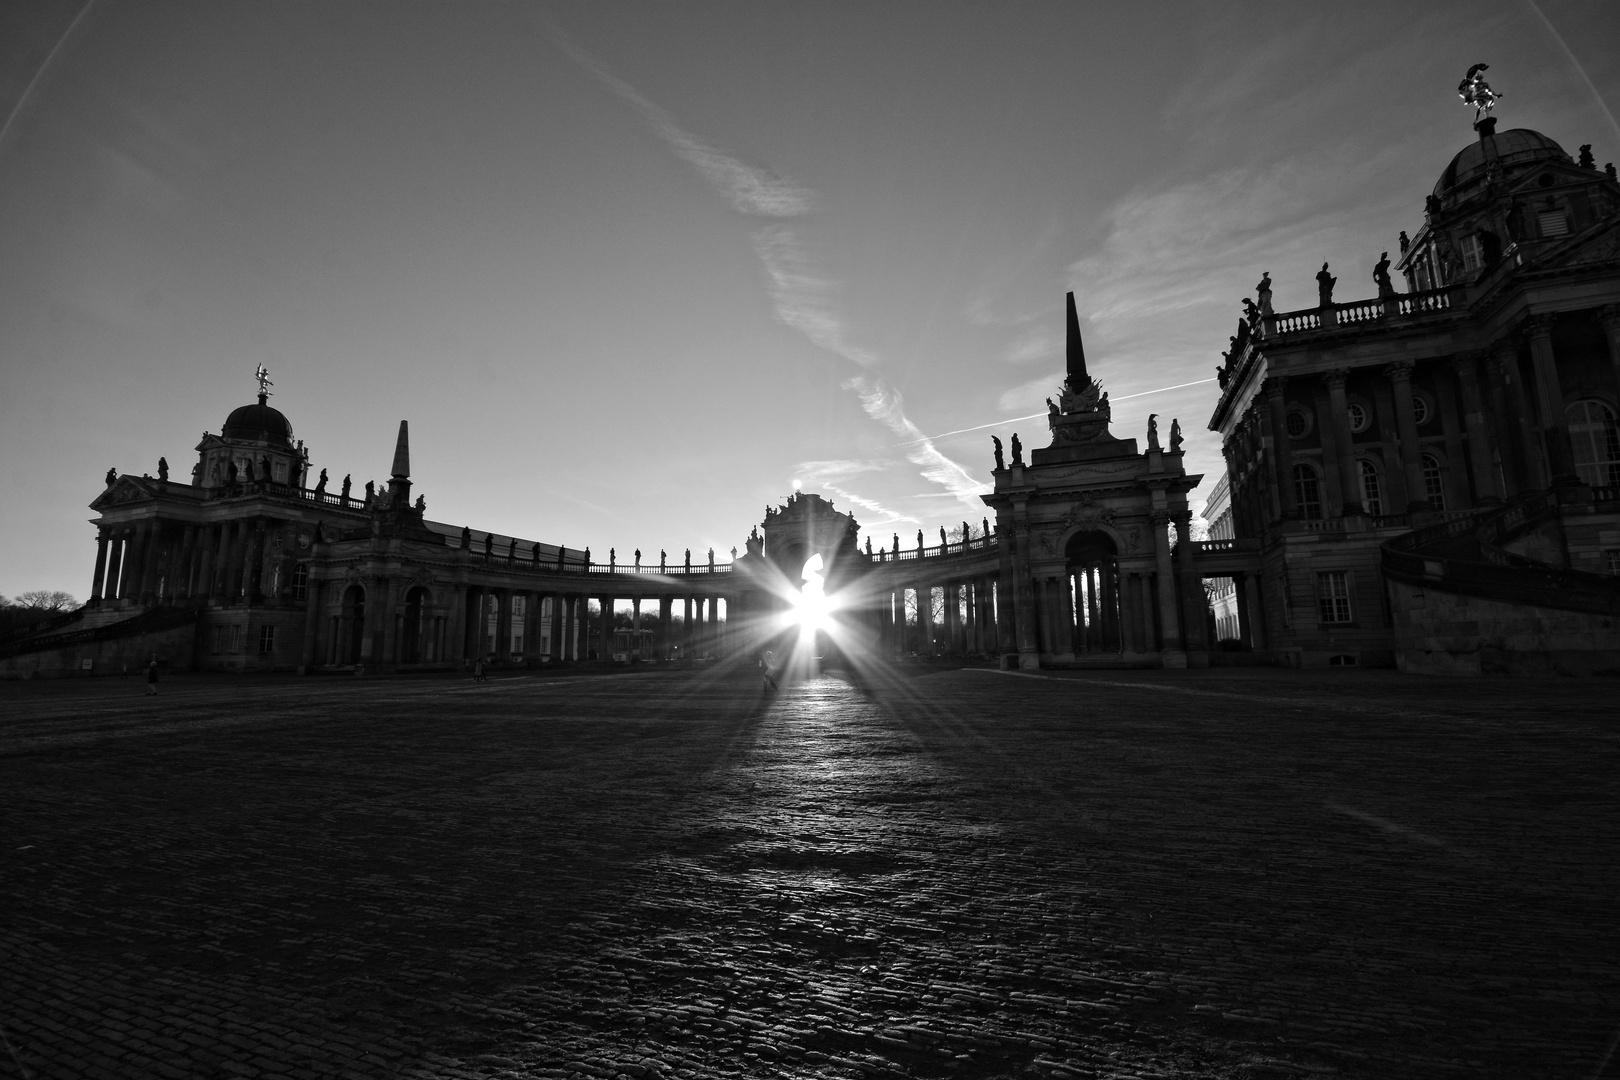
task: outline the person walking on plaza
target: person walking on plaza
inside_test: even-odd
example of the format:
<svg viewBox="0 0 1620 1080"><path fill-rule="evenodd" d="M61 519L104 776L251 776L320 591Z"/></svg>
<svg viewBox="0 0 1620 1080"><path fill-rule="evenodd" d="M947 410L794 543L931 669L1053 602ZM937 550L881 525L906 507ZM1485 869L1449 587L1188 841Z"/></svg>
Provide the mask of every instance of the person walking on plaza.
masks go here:
<svg viewBox="0 0 1620 1080"><path fill-rule="evenodd" d="M473 671L473 681L485 681L484 664L484 658L480 655L475 661Z"/></svg>
<svg viewBox="0 0 1620 1080"><path fill-rule="evenodd" d="M146 676L147 696L155 696L157 693L158 671L158 663L154 656L147 669Z"/></svg>

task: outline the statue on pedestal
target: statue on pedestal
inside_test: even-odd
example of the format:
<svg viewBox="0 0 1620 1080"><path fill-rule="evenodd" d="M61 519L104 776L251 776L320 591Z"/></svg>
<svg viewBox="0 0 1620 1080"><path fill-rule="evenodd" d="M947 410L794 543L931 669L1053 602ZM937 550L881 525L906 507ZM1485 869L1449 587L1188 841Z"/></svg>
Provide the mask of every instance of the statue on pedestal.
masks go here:
<svg viewBox="0 0 1620 1080"><path fill-rule="evenodd" d="M375 481L368 481L365 485L365 491L364 502L367 507L373 506L376 498L375 485ZM251 479L251 471L248 478Z"/></svg>
<svg viewBox="0 0 1620 1080"><path fill-rule="evenodd" d="M160 457L158 464L158 480L166 482L169 478L169 467L165 457Z"/></svg>
<svg viewBox="0 0 1620 1080"><path fill-rule="evenodd" d="M1003 456L1003 446L999 437L991 436L994 449L994 467L995 471L1001 471L1006 468ZM109 469L109 486L115 477L113 471Z"/></svg>
<svg viewBox="0 0 1620 1080"><path fill-rule="evenodd" d="M1324 262L1321 270L1316 276L1319 293L1319 307L1326 308L1332 306L1332 292L1337 279L1328 272L1328 263Z"/></svg>
<svg viewBox="0 0 1620 1080"><path fill-rule="evenodd" d="M346 474L341 485L341 498L345 503L349 500L352 486L352 474Z"/></svg>
<svg viewBox="0 0 1620 1080"><path fill-rule="evenodd" d="M1017 434L1013 433L1011 437L1012 463L1017 466L1022 466L1024 463L1022 453L1022 444Z"/></svg>
<svg viewBox="0 0 1620 1080"><path fill-rule="evenodd" d="M1147 449L1150 451L1157 451L1162 449L1159 440L1158 435L1157 414L1150 414L1148 419L1147 438Z"/></svg>
<svg viewBox="0 0 1620 1080"><path fill-rule="evenodd" d="M1378 295L1382 298L1394 295L1394 290L1389 271L1390 262L1387 251L1384 251L1374 269L1373 276L1378 289Z"/></svg>
<svg viewBox="0 0 1620 1080"><path fill-rule="evenodd" d="M105 476L105 483L107 487L113 486L117 480L117 472L115 467L109 469Z"/></svg>
<svg viewBox="0 0 1620 1080"><path fill-rule="evenodd" d="M1471 66L1458 86L1458 94L1464 103L1475 107L1475 122L1476 126L1489 114L1502 94L1493 90L1485 80L1482 73L1489 68L1487 64L1478 63Z"/></svg>
<svg viewBox="0 0 1620 1080"><path fill-rule="evenodd" d="M415 508L418 513L425 513L426 505L425 500L425 496L419 495L415 504Z"/></svg>
<svg viewBox="0 0 1620 1080"><path fill-rule="evenodd" d="M318 482L315 490L317 494L324 495L328 481L328 477L327 470L323 468L320 473L318 478Z"/></svg>
<svg viewBox="0 0 1620 1080"><path fill-rule="evenodd" d="M464 526L461 535L460 549L465 550L470 550L471 546L471 536L470 527Z"/></svg>
<svg viewBox="0 0 1620 1080"><path fill-rule="evenodd" d="M1183 438L1178 419L1173 418L1169 438L1169 451L1172 453L1177 453L1181 451Z"/></svg>
<svg viewBox="0 0 1620 1080"><path fill-rule="evenodd" d="M1272 283L1267 270L1256 287L1259 312L1263 315L1273 314L1272 299Z"/></svg>

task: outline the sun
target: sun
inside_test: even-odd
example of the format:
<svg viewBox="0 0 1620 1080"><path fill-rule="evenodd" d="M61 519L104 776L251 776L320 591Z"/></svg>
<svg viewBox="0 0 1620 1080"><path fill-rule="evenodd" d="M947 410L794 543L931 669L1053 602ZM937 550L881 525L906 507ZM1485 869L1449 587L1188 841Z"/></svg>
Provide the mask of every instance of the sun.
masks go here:
<svg viewBox="0 0 1620 1080"><path fill-rule="evenodd" d="M812 636L818 631L830 630L833 624L832 613L835 607L833 600L825 591L825 580L821 572L824 565L822 555L816 552L804 565L802 573L805 582L800 592L792 600L792 608L788 614L790 622L799 625L804 636Z"/></svg>

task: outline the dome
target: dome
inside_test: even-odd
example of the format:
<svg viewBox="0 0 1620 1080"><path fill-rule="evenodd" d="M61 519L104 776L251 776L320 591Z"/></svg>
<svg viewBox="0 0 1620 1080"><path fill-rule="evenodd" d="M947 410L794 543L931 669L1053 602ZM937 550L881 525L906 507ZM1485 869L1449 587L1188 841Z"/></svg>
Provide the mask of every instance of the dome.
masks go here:
<svg viewBox="0 0 1620 1080"><path fill-rule="evenodd" d="M1570 161L1569 155L1554 141L1541 133L1528 129L1511 129L1474 141L1458 153L1441 175L1432 193L1439 198L1483 175L1489 160L1494 159L1500 163L1505 179L1529 165L1548 160Z"/></svg>
<svg viewBox="0 0 1620 1080"><path fill-rule="evenodd" d="M265 398L261 396L258 403L240 407L231 412L222 427L221 436L226 439L268 442L291 446L292 430L289 422L281 412L265 403Z"/></svg>

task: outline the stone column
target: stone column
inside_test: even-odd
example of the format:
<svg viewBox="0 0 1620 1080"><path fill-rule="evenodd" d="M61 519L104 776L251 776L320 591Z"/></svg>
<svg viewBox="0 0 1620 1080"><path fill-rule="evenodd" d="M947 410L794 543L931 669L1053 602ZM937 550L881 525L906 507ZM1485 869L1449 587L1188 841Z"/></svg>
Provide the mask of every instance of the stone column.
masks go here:
<svg viewBox="0 0 1620 1080"><path fill-rule="evenodd" d="M598 650L599 658L604 661L610 661L612 656L612 644L615 598L610 595L604 595L600 598L601 610Z"/></svg>
<svg viewBox="0 0 1620 1080"><path fill-rule="evenodd" d="M1117 636L1119 652L1123 654L1138 652L1135 637L1138 620L1134 605L1135 594L1133 577L1116 565L1116 582L1115 591L1117 598L1118 619Z"/></svg>
<svg viewBox="0 0 1620 1080"><path fill-rule="evenodd" d="M491 590L496 623L493 652L498 661L504 664L509 660L511 649L512 598L514 594L510 588L498 588Z"/></svg>
<svg viewBox="0 0 1620 1080"><path fill-rule="evenodd" d="M563 658L563 595L559 592L552 592L547 598L550 604L550 630L546 655L551 663L560 663Z"/></svg>
<svg viewBox="0 0 1620 1080"><path fill-rule="evenodd" d="M1267 401L1272 432L1272 485L1281 517L1291 519L1297 516L1293 493L1291 450L1286 422L1285 378L1272 377L1265 380L1263 388Z"/></svg>
<svg viewBox="0 0 1620 1080"><path fill-rule="evenodd" d="M1387 366L1386 375L1392 388L1393 404L1396 416L1400 459L1408 493L1407 513L1420 513L1430 510L1422 475L1421 448L1417 430L1410 379L1413 367L1410 362L1401 361Z"/></svg>
<svg viewBox="0 0 1620 1080"><path fill-rule="evenodd" d="M1180 628L1176 579L1173 570L1168 534L1171 517L1167 511L1155 511L1150 517L1155 549L1160 620L1162 628L1161 666L1165 668L1186 668L1187 662Z"/></svg>
<svg viewBox="0 0 1620 1080"><path fill-rule="evenodd" d="M365 592L365 605L361 632L360 653L358 659L361 664L374 665L377 660L381 643L379 630L385 607L382 595L383 587L380 578L373 576L362 579Z"/></svg>
<svg viewBox="0 0 1620 1080"><path fill-rule="evenodd" d="M174 572L174 586L171 594L177 599L189 599L193 592L197 534L198 526L193 523L187 523L184 527L179 553Z"/></svg>
<svg viewBox="0 0 1620 1080"><path fill-rule="evenodd" d="M1538 463L1531 452L1522 383L1519 377L1516 352L1510 342L1496 342L1491 355L1491 367L1496 377L1490 388L1491 407L1497 433L1497 443L1501 457L1507 497L1525 490L1542 486Z"/></svg>
<svg viewBox="0 0 1620 1080"><path fill-rule="evenodd" d="M960 598L957 586L947 583L942 587L944 614L945 654L961 651L958 643L959 617L958 607Z"/></svg>
<svg viewBox="0 0 1620 1080"><path fill-rule="evenodd" d="M125 549L124 530L114 528L109 530L109 549L105 580L103 584L102 597L104 601L116 601L120 598L122 565Z"/></svg>
<svg viewBox="0 0 1620 1080"><path fill-rule="evenodd" d="M97 537L97 552L89 601L90 606L98 606L102 596L103 580L106 574L109 534L108 528L103 526L98 528Z"/></svg>
<svg viewBox="0 0 1620 1080"><path fill-rule="evenodd" d="M1467 441L1469 466L1476 500L1481 503L1493 503L1500 500L1501 495L1491 457L1490 441L1487 431L1485 410L1476 368L1476 354L1455 357L1452 362L1452 371L1459 385L1464 415L1464 430Z"/></svg>
<svg viewBox="0 0 1620 1080"><path fill-rule="evenodd" d="M463 584L454 584L451 589L451 597L449 606L446 648L446 660L458 664L467 657L465 622L467 605L467 587Z"/></svg>
<svg viewBox="0 0 1620 1080"><path fill-rule="evenodd" d="M1561 387L1552 340L1553 315L1535 315L1528 320L1528 337L1537 387L1538 416L1544 443L1552 484L1577 483L1563 391Z"/></svg>
<svg viewBox="0 0 1620 1080"><path fill-rule="evenodd" d="M1013 533L1013 560L1012 607L1020 669L1039 669L1039 648L1035 585L1032 579L1028 553L1030 539L1028 522L1015 522Z"/></svg>
<svg viewBox="0 0 1620 1080"><path fill-rule="evenodd" d="M934 639L934 628L932 612L932 586L918 584L915 589L917 600L919 641L917 650L920 655L933 655L936 650Z"/></svg>
<svg viewBox="0 0 1620 1080"><path fill-rule="evenodd" d="M263 570L266 528L265 522L261 520L254 520L248 540L244 569L243 590L249 601L254 602L262 599L263 587Z"/></svg>
<svg viewBox="0 0 1620 1080"><path fill-rule="evenodd" d="M141 602L145 586L147 552L150 540L150 525L145 521L134 527L130 541L126 548L120 599L128 599L137 604Z"/></svg>
<svg viewBox="0 0 1620 1080"><path fill-rule="evenodd" d="M1267 638L1264 620L1264 610L1260 589L1260 575L1244 575L1239 594L1240 604L1244 605L1240 610L1240 618L1244 620L1244 637L1255 650L1267 648Z"/></svg>
<svg viewBox="0 0 1620 1080"><path fill-rule="evenodd" d="M1177 533L1177 553L1180 572L1178 582L1182 599L1184 648L1195 655L1207 650L1207 599L1203 589L1201 573L1197 564L1197 552L1190 535L1190 514L1184 511L1176 515L1174 520ZM1207 655L1201 662L1207 664Z"/></svg>
<svg viewBox="0 0 1620 1080"><path fill-rule="evenodd" d="M1607 305L1598 310L1597 318L1605 334L1612 373L1614 377L1616 392L1620 395L1620 305Z"/></svg>
<svg viewBox="0 0 1620 1080"><path fill-rule="evenodd" d="M1345 388L1348 372L1342 368L1323 375L1329 391L1329 412L1340 465L1340 484L1342 491L1342 515L1347 516L1364 513L1360 482L1359 464L1355 456L1352 435L1349 422L1347 397Z"/></svg>
<svg viewBox="0 0 1620 1080"><path fill-rule="evenodd" d="M318 653L317 642L321 608L321 599L323 582L311 573L306 582L306 606L304 632L300 661L300 674L307 674L314 665Z"/></svg>

